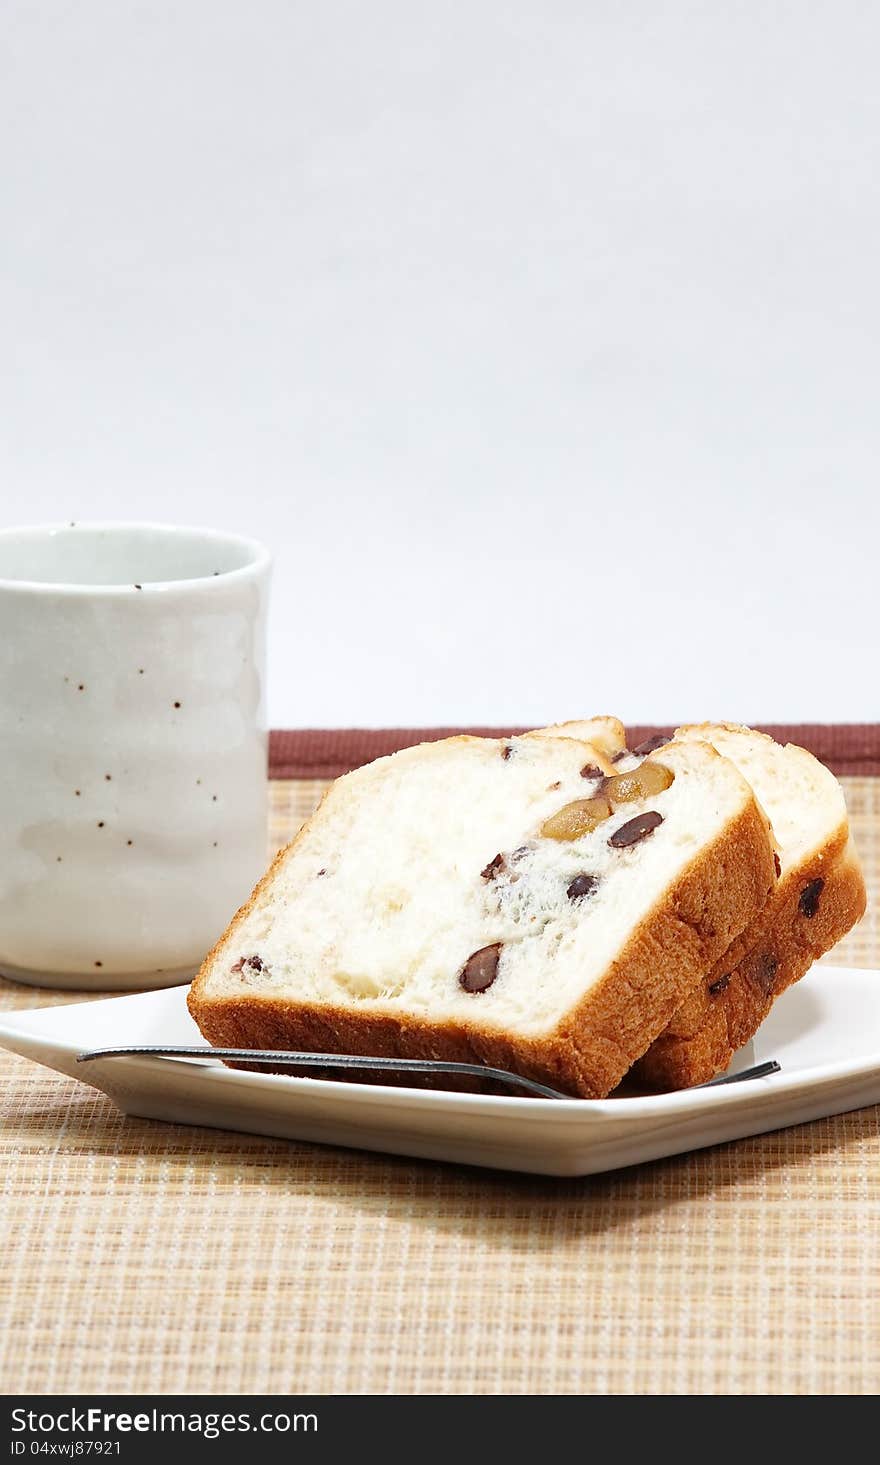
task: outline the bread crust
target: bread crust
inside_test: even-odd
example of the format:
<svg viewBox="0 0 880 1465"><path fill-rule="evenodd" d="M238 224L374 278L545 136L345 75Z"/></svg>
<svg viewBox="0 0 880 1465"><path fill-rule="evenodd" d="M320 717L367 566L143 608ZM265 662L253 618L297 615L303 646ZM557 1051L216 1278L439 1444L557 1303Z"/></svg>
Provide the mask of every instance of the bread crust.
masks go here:
<svg viewBox="0 0 880 1465"><path fill-rule="evenodd" d="M705 973L760 911L775 883L774 854L766 818L753 798L748 798L716 841L693 861L641 923L601 980L553 1031L533 1037L511 1034L481 1021L476 993L473 1018L428 1021L411 1013L298 1002L257 992L211 998L206 991L208 975L271 881L290 848L282 851L203 964L188 995L189 1010L204 1036L215 1046L333 1052L482 1063L511 1070L588 1099L607 1096L661 1032ZM303 839L321 806L293 843Z"/></svg>
<svg viewBox="0 0 880 1465"><path fill-rule="evenodd" d="M866 893L861 869L845 823L816 855L793 870L780 883L765 912L733 944L675 1014L665 1030L636 1065L630 1078L640 1086L658 1090L678 1089L704 1083L726 1069L736 1051L749 1041L769 1012L777 997L805 974L816 959L828 952L865 913ZM818 879L824 882L812 917L801 908L804 889Z"/></svg>

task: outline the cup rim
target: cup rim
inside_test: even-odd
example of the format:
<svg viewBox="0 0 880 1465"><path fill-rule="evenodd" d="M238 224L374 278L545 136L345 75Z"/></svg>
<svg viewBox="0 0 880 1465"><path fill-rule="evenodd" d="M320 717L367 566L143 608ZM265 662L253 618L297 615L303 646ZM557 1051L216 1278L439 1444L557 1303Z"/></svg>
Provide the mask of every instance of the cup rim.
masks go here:
<svg viewBox="0 0 880 1465"><path fill-rule="evenodd" d="M246 563L233 569L197 576L147 581L140 587L124 582L98 584L78 581L17 579L0 575L0 592L59 593L75 595L104 596L166 593L211 585L223 586L249 577L272 566L272 555L260 540L230 531L202 526L142 520L82 520L10 525L0 528L0 542L19 536L47 537L62 531L88 530L105 532L110 531L159 531L170 536L181 535L200 536L204 542L243 549L249 555Z"/></svg>

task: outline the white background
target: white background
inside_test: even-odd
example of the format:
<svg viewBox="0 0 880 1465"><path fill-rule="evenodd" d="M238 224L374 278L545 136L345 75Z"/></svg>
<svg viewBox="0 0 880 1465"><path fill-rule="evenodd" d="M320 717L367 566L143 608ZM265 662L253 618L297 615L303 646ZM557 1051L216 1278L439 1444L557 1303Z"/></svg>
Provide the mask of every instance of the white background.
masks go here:
<svg viewBox="0 0 880 1465"><path fill-rule="evenodd" d="M853 719L880 717L877 683L880 417L880 7L872 3L484 0L429 6L406 0L154 0L4 1L0 71L0 132L4 156L0 227L0 522L134 517L220 525L260 536L276 551L269 714L276 725L379 725L466 721L531 722L609 710L628 718Z"/></svg>

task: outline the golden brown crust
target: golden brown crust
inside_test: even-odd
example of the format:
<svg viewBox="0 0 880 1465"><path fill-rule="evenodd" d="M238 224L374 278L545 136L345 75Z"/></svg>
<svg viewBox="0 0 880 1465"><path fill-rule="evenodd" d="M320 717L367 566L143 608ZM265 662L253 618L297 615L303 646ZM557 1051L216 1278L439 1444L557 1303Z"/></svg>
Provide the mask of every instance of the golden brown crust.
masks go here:
<svg viewBox="0 0 880 1465"><path fill-rule="evenodd" d="M847 832L845 824L815 857L793 871L755 923L743 933L677 1011L669 1025L635 1067L631 1078L641 1086L659 1090L678 1089L706 1082L727 1068L735 1052L752 1037L779 995L805 974L814 961L831 949L864 914L866 899L864 881L854 850L846 845ZM805 889L819 879L824 882L811 917L801 905Z"/></svg>
<svg viewBox="0 0 880 1465"><path fill-rule="evenodd" d="M509 1069L585 1097L601 1097L609 1093L664 1028L689 992L763 906L774 883L774 855L766 821L754 800L749 800L711 847L703 851L634 932L622 953L580 1005L551 1033L530 1039L480 1022L477 993L473 1019L426 1021L412 1014L302 1003L257 993L212 998L205 992L207 973L271 878L282 853L204 964L187 998L190 1012L207 1040L216 1046L339 1052L483 1063Z"/></svg>

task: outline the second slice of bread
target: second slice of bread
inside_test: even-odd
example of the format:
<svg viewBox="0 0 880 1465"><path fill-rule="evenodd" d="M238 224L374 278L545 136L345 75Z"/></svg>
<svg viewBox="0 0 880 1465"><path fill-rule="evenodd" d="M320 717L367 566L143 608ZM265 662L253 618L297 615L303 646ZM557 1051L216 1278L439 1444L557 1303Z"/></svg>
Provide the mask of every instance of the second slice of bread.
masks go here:
<svg viewBox="0 0 880 1465"><path fill-rule="evenodd" d="M771 822L780 860L780 877L765 907L697 986L636 1067L634 1077L651 1088L675 1089L705 1082L728 1067L735 1052L752 1038L777 998L840 940L865 912L866 894L858 858L850 836L844 794L835 776L808 751L793 744L782 745L766 735L745 727L727 724L705 724L678 729L675 742L708 742L734 763L749 781Z"/></svg>
<svg viewBox="0 0 880 1465"><path fill-rule="evenodd" d="M793 744L781 745L767 735L737 724L707 723L678 728L675 743L708 743L733 763L748 780L770 820L779 860L779 877L769 901L697 985L634 1069L632 1078L651 1089L676 1089L706 1082L727 1068L735 1052L752 1038L778 996L805 974L814 961L830 950L863 915L866 903L864 880L850 833L843 791L835 776L808 751ZM615 769L635 768L655 739L641 749L629 750L622 722L605 716L560 724L528 735L534 737L563 735L596 740ZM667 740L654 755L663 760L670 746Z"/></svg>
<svg viewBox="0 0 880 1465"><path fill-rule="evenodd" d="M590 1098L607 1095L660 1032L713 963L760 910L774 883L774 855L766 819L741 773L706 744L672 745L662 756L675 781L652 797L620 806L599 827L567 841L547 836L546 824L564 808L596 795L608 766L606 751L566 735L497 740L461 737L404 750L339 779L297 839L282 853L202 967L190 991L189 1009L208 1041L224 1045L475 1061L507 1068Z"/></svg>

